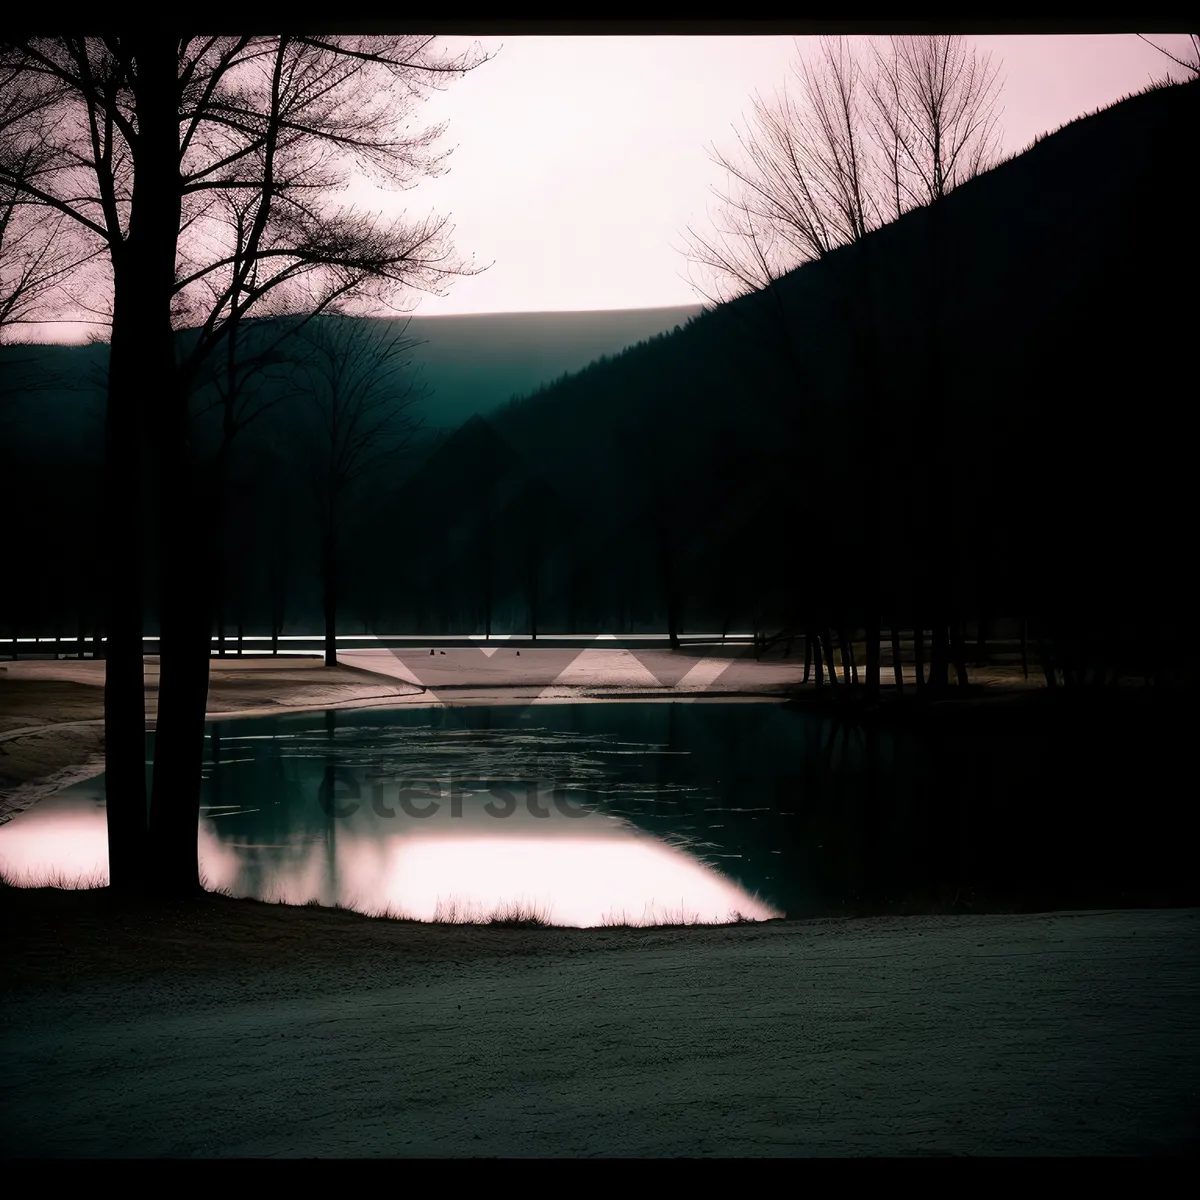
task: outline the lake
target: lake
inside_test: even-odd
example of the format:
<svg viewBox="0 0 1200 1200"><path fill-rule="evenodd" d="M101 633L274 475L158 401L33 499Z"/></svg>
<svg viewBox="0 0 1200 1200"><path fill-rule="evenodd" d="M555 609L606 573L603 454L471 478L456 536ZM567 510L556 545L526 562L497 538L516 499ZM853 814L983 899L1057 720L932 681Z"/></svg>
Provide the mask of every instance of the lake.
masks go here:
<svg viewBox="0 0 1200 1200"><path fill-rule="evenodd" d="M854 731L777 703L621 703L334 711L220 722L208 726L199 846L205 884L235 895L300 904L312 902L426 920L534 919L575 926L732 921L890 911L944 911L1194 903L1190 811L1169 788L1169 760L1092 723L989 734ZM0 828L0 870L15 883L103 879L107 858L102 777L57 793Z"/></svg>

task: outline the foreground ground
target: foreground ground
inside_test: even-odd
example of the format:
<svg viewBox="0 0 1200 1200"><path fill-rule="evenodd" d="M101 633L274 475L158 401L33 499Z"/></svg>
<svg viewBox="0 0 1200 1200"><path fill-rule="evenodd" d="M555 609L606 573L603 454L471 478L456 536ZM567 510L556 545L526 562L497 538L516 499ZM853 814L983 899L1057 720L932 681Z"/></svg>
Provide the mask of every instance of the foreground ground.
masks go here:
<svg viewBox="0 0 1200 1200"><path fill-rule="evenodd" d="M1200 944L1196 910L883 919L669 930L508 929L395 923L317 909L292 909L210 897L150 914L100 893L0 890L7 942L0 1042L0 1153L62 1156L679 1155L1149 1154L1195 1152L1200 1134Z"/></svg>

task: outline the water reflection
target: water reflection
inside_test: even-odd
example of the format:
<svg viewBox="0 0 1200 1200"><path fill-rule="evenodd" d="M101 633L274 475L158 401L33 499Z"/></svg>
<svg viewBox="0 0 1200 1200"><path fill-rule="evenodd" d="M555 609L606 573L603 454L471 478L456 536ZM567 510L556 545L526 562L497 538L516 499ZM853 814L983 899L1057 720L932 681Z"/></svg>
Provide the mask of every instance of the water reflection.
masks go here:
<svg viewBox="0 0 1200 1200"><path fill-rule="evenodd" d="M437 725L357 720L340 728L336 713L300 720L210 726L199 839L200 864L206 887L291 905L313 902L427 920L535 919L570 926L761 920L784 915L781 910L742 886L706 858L702 840L642 829L614 802L638 797L667 804L677 786L665 778L660 789L644 770L656 755L681 754L667 746L541 727L495 728L476 711L460 723L443 715ZM15 882L104 882L108 873L102 779L60 792L0 829L0 869Z"/></svg>
<svg viewBox="0 0 1200 1200"><path fill-rule="evenodd" d="M620 703L359 711L225 722L209 728L199 849L209 887L294 903L316 901L422 917L487 917L500 908L568 924L675 919L727 920L733 910L749 918L857 912L1107 906L1129 902L1196 902L1190 856L1195 817L1172 776L1173 760L1146 747L1189 744L1170 730L1087 722L1025 728L990 720L987 732L855 732L777 704ZM0 828L0 870L18 881L104 876L106 852L102 791L93 782L43 802Z"/></svg>

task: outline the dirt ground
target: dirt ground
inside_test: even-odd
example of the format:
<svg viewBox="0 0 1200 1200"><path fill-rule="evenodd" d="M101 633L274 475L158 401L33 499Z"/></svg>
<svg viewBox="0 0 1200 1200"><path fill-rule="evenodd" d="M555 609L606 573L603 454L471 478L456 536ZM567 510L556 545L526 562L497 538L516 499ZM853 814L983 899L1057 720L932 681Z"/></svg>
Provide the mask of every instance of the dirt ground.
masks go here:
<svg viewBox="0 0 1200 1200"><path fill-rule="evenodd" d="M148 914L98 892L0 891L7 941L0 1039L0 1152L12 1156L591 1156L1130 1155L1195 1153L1200 1133L1200 941L1195 910L892 918L666 930L523 929L422 925L210 897Z"/></svg>

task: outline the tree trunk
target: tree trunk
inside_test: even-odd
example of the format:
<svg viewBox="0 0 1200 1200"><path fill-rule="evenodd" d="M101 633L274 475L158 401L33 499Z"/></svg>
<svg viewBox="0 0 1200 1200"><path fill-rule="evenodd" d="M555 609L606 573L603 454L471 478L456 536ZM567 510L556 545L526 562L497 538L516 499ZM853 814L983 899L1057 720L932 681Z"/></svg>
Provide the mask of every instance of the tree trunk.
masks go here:
<svg viewBox="0 0 1200 1200"><path fill-rule="evenodd" d="M186 395L163 399L176 410L159 449L163 472L160 510L168 536L162 550L162 601L159 715L156 729L150 839L156 889L163 894L192 894L200 889L198 862L198 828L211 648L212 605L211 574L216 548L212 546L200 473L187 444Z"/></svg>
<svg viewBox="0 0 1200 1200"><path fill-rule="evenodd" d="M134 261L114 263L113 315L105 425L104 526L102 536L106 560L105 643L95 631L94 656L104 659L105 784L110 886L115 892L139 891L145 882L147 819L146 770L146 730L143 647L143 473L145 469L143 366L138 349L146 297L138 292L144 276ZM130 259L140 249L131 230Z"/></svg>
<svg viewBox="0 0 1200 1200"><path fill-rule="evenodd" d="M969 682L966 664L966 656L965 645L961 623L957 619L951 623L950 632L951 648L958 686L966 688Z"/></svg>
<svg viewBox="0 0 1200 1200"><path fill-rule="evenodd" d="M192 444L187 390L177 372L171 314L182 197L179 152L178 40L156 32L130 39L137 70L135 97L139 119L130 243L140 236L143 274L137 286L146 308L135 328L137 360L132 366L154 414L150 424L157 466L160 630L160 677L149 834L153 885L159 893L192 894L198 890L198 821L204 753L204 727L211 642L213 561L198 468Z"/></svg>
<svg viewBox="0 0 1200 1200"><path fill-rule="evenodd" d="M272 655L278 655L279 640L285 620L285 598L286 576L285 560L281 558L271 566L269 581Z"/></svg>
<svg viewBox="0 0 1200 1200"><path fill-rule="evenodd" d="M819 634L812 632L808 639L813 649L815 681L818 688L823 688L825 681L824 676L822 647Z"/></svg>
<svg viewBox="0 0 1200 1200"><path fill-rule="evenodd" d="M868 622L865 630L866 648L866 697L873 702L879 698L881 683L881 655L882 623L880 617L875 616L876 608L872 607L868 615Z"/></svg>
<svg viewBox="0 0 1200 1200"><path fill-rule="evenodd" d="M1040 626L1037 635L1037 640L1040 662L1047 685L1050 689L1056 689L1058 685L1056 669L1049 640Z"/></svg>
<svg viewBox="0 0 1200 1200"><path fill-rule="evenodd" d="M949 685L949 657L948 624L940 617L933 623L930 661L929 686L933 693L942 693Z"/></svg>
<svg viewBox="0 0 1200 1200"><path fill-rule="evenodd" d="M536 553L531 548L528 566L528 577L527 584L529 600L529 611L531 634L531 641L536 640L537 634L538 596L538 562Z"/></svg>
<svg viewBox="0 0 1200 1200"><path fill-rule="evenodd" d="M851 651L846 630L844 626L839 629L838 638L842 669L842 681L848 685L852 682Z"/></svg>
<svg viewBox="0 0 1200 1200"><path fill-rule="evenodd" d="M915 682L918 693L923 692L926 685L924 670L925 651L924 644L924 628L918 625L914 630L913 646L914 650Z"/></svg>
<svg viewBox="0 0 1200 1200"><path fill-rule="evenodd" d="M225 546L226 523L224 510L225 500L225 487L219 484L212 517L213 527L212 543L215 548L213 590L213 601L216 617L215 623L216 627L217 655L222 658L228 655L225 633L226 613L227 569Z"/></svg>
<svg viewBox="0 0 1200 1200"><path fill-rule="evenodd" d="M824 642L826 663L831 687L836 689L839 682L836 671L833 638L831 633L827 628L822 635Z"/></svg>
<svg viewBox="0 0 1200 1200"><path fill-rule="evenodd" d="M672 650L679 650L679 619L672 554L666 531L660 529L660 556L662 567L666 606L669 645Z"/></svg>
<svg viewBox="0 0 1200 1200"><path fill-rule="evenodd" d="M804 635L805 645L805 658L804 671L802 683L808 684L813 660L813 644L811 634L806 631Z"/></svg>
<svg viewBox="0 0 1200 1200"><path fill-rule="evenodd" d="M243 570L239 572L237 598L236 652L238 657L243 656L244 650L246 590L245 586L244 565Z"/></svg>
<svg viewBox="0 0 1200 1200"><path fill-rule="evenodd" d="M929 288L927 325L928 379L923 393L928 443L928 462L925 474L926 490L928 571L926 575L933 625L928 686L931 692L939 695L948 687L949 647L948 640L949 612L949 550L943 530L945 523L937 518L938 507L945 490L942 480L947 449L945 414L942 320L945 299L943 201L935 200L927 209Z"/></svg>
<svg viewBox="0 0 1200 1200"><path fill-rule="evenodd" d="M481 555L483 572L483 596L484 608L485 640L490 639L492 623L492 614L493 596L491 530L485 519L483 530L483 551Z"/></svg>
<svg viewBox="0 0 1200 1200"><path fill-rule="evenodd" d="M862 265L859 286L863 307L863 351L865 398L865 423L866 464L864 551L866 612L864 633L866 645L866 695L869 702L879 698L881 679L881 658L882 572L881 559L882 417L881 388L873 284L873 258L870 245L864 242L857 246Z"/></svg>
<svg viewBox="0 0 1200 1200"><path fill-rule="evenodd" d="M894 627L890 631L893 673L897 694L903 694L902 654L901 649L901 639L900 630Z"/></svg>
<svg viewBox="0 0 1200 1200"><path fill-rule="evenodd" d="M327 529L323 549L322 585L324 621L325 625L324 644L324 665L328 668L337 666L336 635L336 608L337 604L336 585L336 563L333 525L331 521Z"/></svg>

